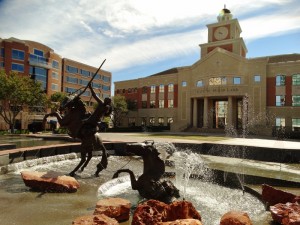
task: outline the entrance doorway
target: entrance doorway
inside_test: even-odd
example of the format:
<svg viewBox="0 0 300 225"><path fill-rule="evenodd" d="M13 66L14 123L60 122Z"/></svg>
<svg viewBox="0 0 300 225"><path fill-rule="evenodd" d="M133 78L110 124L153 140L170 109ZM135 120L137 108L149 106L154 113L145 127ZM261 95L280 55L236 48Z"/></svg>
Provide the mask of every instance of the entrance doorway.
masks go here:
<svg viewBox="0 0 300 225"><path fill-rule="evenodd" d="M216 100L215 102L214 100L214 108L213 123L213 127L216 128L224 129L227 124L228 110L228 101L220 101Z"/></svg>

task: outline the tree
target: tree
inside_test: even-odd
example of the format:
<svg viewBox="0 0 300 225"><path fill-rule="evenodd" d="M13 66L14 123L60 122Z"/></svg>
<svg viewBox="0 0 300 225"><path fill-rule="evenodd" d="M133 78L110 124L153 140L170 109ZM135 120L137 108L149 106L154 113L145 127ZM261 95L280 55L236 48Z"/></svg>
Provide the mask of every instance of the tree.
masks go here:
<svg viewBox="0 0 300 225"><path fill-rule="evenodd" d="M124 116L128 113L128 109L126 99L125 97L120 95L117 95L113 97L113 113L112 120L114 127L118 127L120 123Z"/></svg>
<svg viewBox="0 0 300 225"><path fill-rule="evenodd" d="M27 106L29 111L31 107L45 107L46 102L47 100L46 95L41 88L41 84L33 80L28 76L23 76L16 73L12 72L8 75L2 70L0 70L0 115L9 126L13 134L17 116Z"/></svg>
<svg viewBox="0 0 300 225"><path fill-rule="evenodd" d="M51 95L49 100L50 102L48 103L50 108L54 111L57 111L61 102L64 100L67 95L66 93L61 92L57 92Z"/></svg>

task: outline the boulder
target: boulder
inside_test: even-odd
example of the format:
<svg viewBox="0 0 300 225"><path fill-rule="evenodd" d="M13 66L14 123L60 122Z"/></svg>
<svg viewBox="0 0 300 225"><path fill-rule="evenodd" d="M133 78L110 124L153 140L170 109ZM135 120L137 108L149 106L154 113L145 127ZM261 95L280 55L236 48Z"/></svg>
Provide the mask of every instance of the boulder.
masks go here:
<svg viewBox="0 0 300 225"><path fill-rule="evenodd" d="M300 225L300 207L299 203L289 203L281 204L283 203L279 203L273 206L270 206L270 210L273 220L283 225Z"/></svg>
<svg viewBox="0 0 300 225"><path fill-rule="evenodd" d="M76 218L72 223L72 225L117 225L119 224L117 220L113 218L111 218L103 214L99 214L101 215L87 215Z"/></svg>
<svg viewBox="0 0 300 225"><path fill-rule="evenodd" d="M264 184L262 186L262 200L268 204L270 206L280 203L294 202L298 201L299 197L298 195L298 197L295 195L291 193L276 189L268 185Z"/></svg>
<svg viewBox="0 0 300 225"><path fill-rule="evenodd" d="M193 219L181 219L177 220L168 222L159 222L158 225L202 225L202 224L199 220Z"/></svg>
<svg viewBox="0 0 300 225"><path fill-rule="evenodd" d="M130 216L131 203L127 200L122 198L105 198L107 199L102 199L97 202L94 214L95 215L103 214L109 217L114 218L119 222L123 222L129 220Z"/></svg>
<svg viewBox="0 0 300 225"><path fill-rule="evenodd" d="M201 222L201 216L191 203L187 201L176 201L169 204L164 203L156 200L149 200L138 205L133 215L132 225L145 225L143 224L152 225L156 225L162 222L174 222L172 223L165 223L168 224L200 224L194 222L197 221ZM185 221L185 219L194 219L189 221Z"/></svg>
<svg viewBox="0 0 300 225"><path fill-rule="evenodd" d="M21 174L23 180L26 186L31 188L33 190L44 192L70 192L68 193L76 192L77 190L80 186L78 182L75 178L68 176L52 171L45 172L27 171L22 171Z"/></svg>
<svg viewBox="0 0 300 225"><path fill-rule="evenodd" d="M252 225L252 223L247 213L238 211L229 211L222 216L220 221L220 225Z"/></svg>

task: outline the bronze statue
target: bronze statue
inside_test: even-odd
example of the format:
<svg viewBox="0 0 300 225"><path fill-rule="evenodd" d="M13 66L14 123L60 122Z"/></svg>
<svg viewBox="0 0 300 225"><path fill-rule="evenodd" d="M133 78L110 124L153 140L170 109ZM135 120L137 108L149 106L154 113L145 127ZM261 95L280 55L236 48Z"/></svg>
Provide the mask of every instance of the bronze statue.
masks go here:
<svg viewBox="0 0 300 225"><path fill-rule="evenodd" d="M74 176L76 171L81 167L82 172L89 162L92 157L92 152L97 149L102 149L102 157L101 162L97 165L97 169L94 175L98 176L101 171L107 167L107 156L106 149L102 142L100 135L97 131L97 125L101 118L101 117L110 115L112 111L111 99L107 98L103 101L97 96L92 87L90 83L88 86L90 88L92 95L96 100L98 104L97 108L95 110L92 114L86 112L86 109L84 104L78 95L67 96L61 104L60 111L66 111L63 117L60 112L56 112L44 115L44 122L48 116L55 116L57 119L60 126L67 128L71 137L75 138L79 138L81 141L81 160L75 168L69 175Z"/></svg>
<svg viewBox="0 0 300 225"><path fill-rule="evenodd" d="M169 203L175 198L180 198L179 191L170 180L161 180L161 179L165 172L165 165L163 160L159 157L160 153L158 151L155 147L153 141L146 141L142 143L126 144L126 152L142 157L144 164L143 170L143 174L136 179L134 173L129 169L121 169L116 172L113 176L113 178L117 178L120 173L125 172L129 173L131 182L132 189L137 190L141 196L147 199L153 199Z"/></svg>

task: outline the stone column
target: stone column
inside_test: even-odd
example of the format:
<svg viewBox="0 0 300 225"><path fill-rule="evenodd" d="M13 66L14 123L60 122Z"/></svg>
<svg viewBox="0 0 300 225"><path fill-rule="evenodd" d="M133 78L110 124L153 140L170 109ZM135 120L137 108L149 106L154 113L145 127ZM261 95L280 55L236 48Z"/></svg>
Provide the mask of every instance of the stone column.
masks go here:
<svg viewBox="0 0 300 225"><path fill-rule="evenodd" d="M231 127L233 127L234 123L233 125L233 100L232 96L229 96L228 98L227 113L227 125Z"/></svg>
<svg viewBox="0 0 300 225"><path fill-rule="evenodd" d="M193 98L193 118L192 116L193 120L193 127L197 127L197 99L195 98Z"/></svg>
<svg viewBox="0 0 300 225"><path fill-rule="evenodd" d="M204 97L204 103L203 118L203 128L208 128L208 98L206 97Z"/></svg>

